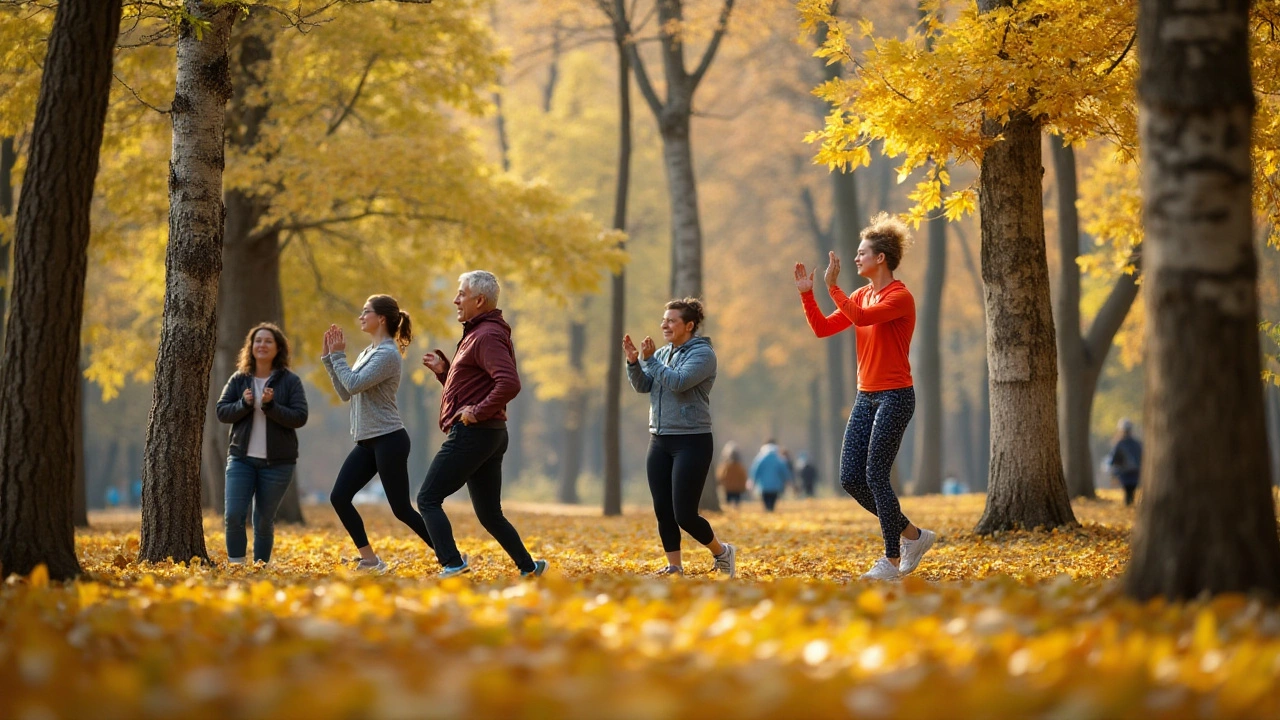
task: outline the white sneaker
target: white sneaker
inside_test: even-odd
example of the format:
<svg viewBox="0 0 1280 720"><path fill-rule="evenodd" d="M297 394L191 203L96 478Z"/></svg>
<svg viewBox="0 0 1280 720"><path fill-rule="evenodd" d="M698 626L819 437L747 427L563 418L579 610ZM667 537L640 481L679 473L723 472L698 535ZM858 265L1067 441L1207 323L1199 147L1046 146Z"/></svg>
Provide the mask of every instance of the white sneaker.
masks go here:
<svg viewBox="0 0 1280 720"><path fill-rule="evenodd" d="M896 580L901 578L901 574L898 568L893 565L886 557L881 557L870 570L862 575L860 579L867 580Z"/></svg>
<svg viewBox="0 0 1280 720"><path fill-rule="evenodd" d="M722 575L726 575L731 579L736 578L736 547L728 543L723 543L724 551L721 556L714 556L714 564L713 571Z"/></svg>
<svg viewBox="0 0 1280 720"><path fill-rule="evenodd" d="M930 549L937 539L937 535L932 531L920 527L918 539L912 540L903 538L900 542L901 548L901 555L899 572L903 575L913 572L918 566L925 553Z"/></svg>

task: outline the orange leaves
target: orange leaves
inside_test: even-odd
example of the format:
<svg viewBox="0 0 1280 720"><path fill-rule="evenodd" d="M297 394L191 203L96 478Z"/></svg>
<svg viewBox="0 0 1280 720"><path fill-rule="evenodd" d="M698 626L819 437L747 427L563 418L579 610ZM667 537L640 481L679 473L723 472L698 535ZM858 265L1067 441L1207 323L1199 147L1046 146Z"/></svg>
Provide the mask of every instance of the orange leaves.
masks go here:
<svg viewBox="0 0 1280 720"><path fill-rule="evenodd" d="M905 498L903 511L943 536L915 574L899 583L864 583L855 579L882 550L875 519L848 499L782 502L780 513L767 515L754 507L710 518L718 534L742 547L739 582L711 581L706 551L685 541L687 578L672 583L642 576L662 561L649 510L631 507L623 519L558 513L544 505L510 512L534 553L551 559L552 573L536 582L520 581L508 560L460 504L454 514L459 543L476 564L473 576L437 581L435 561L416 538L383 511L365 512L375 547L394 568L388 576L355 575L341 557L355 555L337 523L319 508L307 529L278 528L273 564L259 568L216 565L135 564L136 523L95 519L96 529L77 540L86 576L81 582L43 586L13 579L0 587L0 716L190 717L301 716L316 718L363 716L634 718L769 717L1270 717L1280 710L1280 611L1240 596L1184 605L1127 602L1112 583L1126 560L1131 513L1107 490L1103 500L1076 508L1085 525L1074 530L974 536L968 532L983 507L981 496ZM210 547L223 543L210 522Z"/></svg>

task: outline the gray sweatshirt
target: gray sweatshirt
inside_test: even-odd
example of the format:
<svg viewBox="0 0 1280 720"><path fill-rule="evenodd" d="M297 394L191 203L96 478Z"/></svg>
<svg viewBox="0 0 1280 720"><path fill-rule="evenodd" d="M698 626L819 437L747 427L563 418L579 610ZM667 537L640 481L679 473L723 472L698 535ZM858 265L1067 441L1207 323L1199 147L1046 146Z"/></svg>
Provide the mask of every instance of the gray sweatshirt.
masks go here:
<svg viewBox="0 0 1280 720"><path fill-rule="evenodd" d="M694 337L678 348L668 345L658 349L649 359L627 364L628 381L636 391L650 394L649 430L654 435L691 435L711 432L710 392L715 381L717 365L716 357L710 339L703 337Z"/></svg>
<svg viewBox="0 0 1280 720"><path fill-rule="evenodd" d="M344 351L333 352L321 358L338 394L343 401L350 401L351 433L356 441L381 436L404 428L396 403L396 394L400 380L402 361L395 340L387 339L360 352L353 366L348 366Z"/></svg>

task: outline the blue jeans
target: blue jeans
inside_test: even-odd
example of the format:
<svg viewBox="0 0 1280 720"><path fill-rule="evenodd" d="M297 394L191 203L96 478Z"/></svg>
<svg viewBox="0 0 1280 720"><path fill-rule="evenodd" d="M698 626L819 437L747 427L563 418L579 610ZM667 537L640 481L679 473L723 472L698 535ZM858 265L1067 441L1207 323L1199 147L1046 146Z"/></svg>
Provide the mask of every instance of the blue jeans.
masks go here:
<svg viewBox="0 0 1280 720"><path fill-rule="evenodd" d="M286 491L294 476L296 464L292 462L284 463L273 463L257 458L229 456L226 469L224 522L227 554L229 558L245 558L247 542L245 526L250 503L253 502L254 561L269 562L274 541L274 519Z"/></svg>

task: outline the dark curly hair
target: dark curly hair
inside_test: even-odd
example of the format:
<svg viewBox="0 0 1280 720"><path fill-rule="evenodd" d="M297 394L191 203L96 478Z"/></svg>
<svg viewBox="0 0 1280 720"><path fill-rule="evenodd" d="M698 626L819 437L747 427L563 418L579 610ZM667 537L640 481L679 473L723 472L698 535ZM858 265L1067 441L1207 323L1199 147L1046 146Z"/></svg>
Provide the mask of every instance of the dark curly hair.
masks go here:
<svg viewBox="0 0 1280 720"><path fill-rule="evenodd" d="M279 370L288 368L290 360L290 350L287 338L279 326L269 322L262 322L250 329L238 357L237 368L241 373L252 374L255 368L255 360L252 352L252 348L255 336L261 330L268 330L273 334L277 349L277 353L273 361L272 370Z"/></svg>
<svg viewBox="0 0 1280 720"><path fill-rule="evenodd" d="M666 303L665 309L670 310L676 310L680 311L682 322L694 322L693 334L696 334L705 318L704 308L702 303L699 299L685 297L687 298L672 300Z"/></svg>

